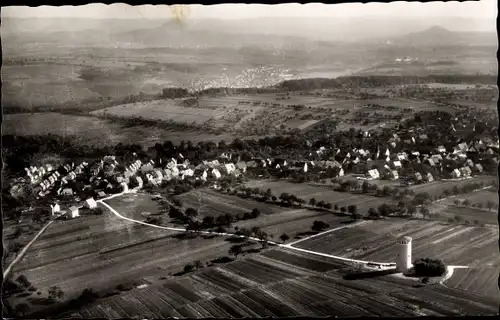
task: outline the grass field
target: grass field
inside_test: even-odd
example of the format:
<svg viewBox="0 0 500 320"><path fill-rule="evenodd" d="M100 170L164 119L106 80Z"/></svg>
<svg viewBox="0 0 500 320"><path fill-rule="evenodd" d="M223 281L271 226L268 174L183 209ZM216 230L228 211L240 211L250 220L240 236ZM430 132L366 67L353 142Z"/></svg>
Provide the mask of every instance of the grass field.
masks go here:
<svg viewBox="0 0 500 320"><path fill-rule="evenodd" d="M494 188L487 189L471 193L458 195L457 197L447 199L443 201L440 201L440 204L447 205L453 205L455 200L459 200L461 202L467 200L472 204L482 204L485 209L487 202L491 201L490 202L498 204L499 202L497 190Z"/></svg>
<svg viewBox="0 0 500 320"><path fill-rule="evenodd" d="M315 256L279 249L271 249L256 255L239 258L229 264L207 268L178 279L141 289L135 289L122 295L99 300L93 304L66 314L77 317L131 317L138 316L156 318L177 317L181 318L224 317L278 317L301 316L321 317L326 316L390 316L482 314L488 315L497 313L498 303L495 299L475 296L463 291L440 287L415 288L406 282L387 276L358 281L345 280L341 277L346 273L343 264Z"/></svg>
<svg viewBox="0 0 500 320"><path fill-rule="evenodd" d="M77 142L81 144L101 146L106 145L115 145L118 143L139 143L145 145L152 145L158 142L162 143L167 140L177 143L183 140L190 140L194 142L203 141L213 141L217 142L223 139L230 141L234 138L229 135L212 135L204 133L194 132L178 132L166 130L158 127L153 127L135 126L130 128L126 128L119 124L101 118L84 116L70 115L66 115L55 113L39 113L37 114L12 114L4 115L2 123L2 135L7 135L11 134L24 136L48 134L50 133L62 136L69 135L75 135L79 138Z"/></svg>
<svg viewBox="0 0 500 320"><path fill-rule="evenodd" d="M310 231L314 220L320 220L329 224L331 228L343 225L351 219L348 217L339 216L324 212L305 209L298 209L282 207L249 199L245 199L235 196L220 193L210 190L195 190L177 197L182 201L185 208L191 207L196 208L199 212L199 217L210 216L216 216L227 213L234 215L249 212L256 208L262 213L258 218L235 222L233 225L242 228L251 228L256 226L260 228L264 231L274 236L276 241L281 234L286 233L292 238L298 234Z"/></svg>
<svg viewBox="0 0 500 320"><path fill-rule="evenodd" d="M434 213L438 214L438 216L444 220L451 218L453 219L458 216L464 221L468 221L469 224L473 224L476 220L480 224L487 224L495 226L499 225L498 224L498 211L494 210L490 211L486 209L480 209L469 207L460 207L453 205L443 205L439 204L433 204L430 209Z"/></svg>
<svg viewBox="0 0 500 320"><path fill-rule="evenodd" d="M485 266L498 265L499 261L498 240L498 227L471 227L452 225L434 221L429 221L393 219L375 221L362 225L340 230L299 243L295 246L305 249L336 255L364 260L382 262L395 262L399 249L396 241L403 236L409 236L413 238L412 260L426 257L442 259L446 264L459 265L470 265Z"/></svg>
<svg viewBox="0 0 500 320"><path fill-rule="evenodd" d="M449 287L459 289L476 294L486 296L493 297L500 296L498 282L499 276L499 272L498 268L479 268L461 269L455 269L451 278L446 281L445 285Z"/></svg>
<svg viewBox="0 0 500 320"><path fill-rule="evenodd" d="M358 211L365 215L370 207L377 208L380 204L392 201L386 198L382 198L359 194L354 194L346 192L337 192L328 187L318 186L313 186L305 184L294 183L286 181L258 180L254 180L247 183L247 187L256 188L260 188L264 190L271 189L274 194L278 196L283 193L293 194L307 201L314 197L318 201L324 200L323 201L338 205L339 207L351 205L357 205Z"/></svg>
<svg viewBox="0 0 500 320"><path fill-rule="evenodd" d="M166 208L161 205L157 200L153 200L152 195L145 194L141 193L129 193L121 196L106 200L106 203L125 217L141 221L144 221L147 216L152 215L166 215L167 213Z"/></svg>

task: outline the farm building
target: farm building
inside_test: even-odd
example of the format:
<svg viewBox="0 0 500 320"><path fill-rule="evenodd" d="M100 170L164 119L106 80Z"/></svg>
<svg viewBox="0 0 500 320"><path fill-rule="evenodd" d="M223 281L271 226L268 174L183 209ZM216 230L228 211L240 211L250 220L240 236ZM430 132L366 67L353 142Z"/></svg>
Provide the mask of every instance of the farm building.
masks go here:
<svg viewBox="0 0 500 320"><path fill-rule="evenodd" d="M75 206L72 206L69 209L68 213L67 211L67 217L72 219L78 217L79 217L79 208Z"/></svg>
<svg viewBox="0 0 500 320"><path fill-rule="evenodd" d="M93 198L88 198L90 199L86 199L84 203L84 207L89 209L93 209L97 207L97 203L96 202Z"/></svg>
<svg viewBox="0 0 500 320"><path fill-rule="evenodd" d="M221 177L221 175L218 169L215 168L211 170L211 172L212 176L216 179L220 179Z"/></svg>
<svg viewBox="0 0 500 320"><path fill-rule="evenodd" d="M398 247L399 245L399 250L397 262L397 267L396 265L397 270L402 272L406 272L412 268L412 238L406 236L397 241Z"/></svg>

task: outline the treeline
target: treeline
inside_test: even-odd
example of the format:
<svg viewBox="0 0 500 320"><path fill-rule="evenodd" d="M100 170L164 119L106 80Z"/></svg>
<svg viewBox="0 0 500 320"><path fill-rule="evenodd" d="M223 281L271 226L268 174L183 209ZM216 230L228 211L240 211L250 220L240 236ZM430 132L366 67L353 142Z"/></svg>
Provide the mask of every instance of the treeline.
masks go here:
<svg viewBox="0 0 500 320"><path fill-rule="evenodd" d="M492 75L430 75L422 77L416 76L347 76L334 79L320 78L290 80L284 81L275 87L284 90L296 91L303 90L317 90L324 89L353 88L382 87L400 85L435 83L458 84L477 84L496 85L497 77Z"/></svg>

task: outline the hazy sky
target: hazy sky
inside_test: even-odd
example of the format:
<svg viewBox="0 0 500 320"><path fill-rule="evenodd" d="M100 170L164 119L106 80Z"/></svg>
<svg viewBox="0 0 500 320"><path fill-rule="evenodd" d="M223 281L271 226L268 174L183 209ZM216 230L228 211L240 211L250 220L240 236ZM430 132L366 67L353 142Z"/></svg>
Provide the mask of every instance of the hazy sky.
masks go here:
<svg viewBox="0 0 500 320"><path fill-rule="evenodd" d="M170 6L162 5L157 6L145 5L136 7L120 3L111 5L93 4L82 6L71 6L51 7L47 6L33 7L2 7L2 16L7 17L76 17L99 18L161 18L172 17L174 9L179 15L187 15L191 18L214 18L231 19L254 18L267 16L276 17L296 17L300 16L313 17L348 17L372 15L392 15L400 17L415 17L422 18L426 16L445 16L492 19L497 17L497 0L482 0L480 1L454 2L410 3L402 1L387 3L351 4L353 3L329 5L314 3L304 5L296 4L266 5L227 4L206 6L200 5L184 5L175 9Z"/></svg>

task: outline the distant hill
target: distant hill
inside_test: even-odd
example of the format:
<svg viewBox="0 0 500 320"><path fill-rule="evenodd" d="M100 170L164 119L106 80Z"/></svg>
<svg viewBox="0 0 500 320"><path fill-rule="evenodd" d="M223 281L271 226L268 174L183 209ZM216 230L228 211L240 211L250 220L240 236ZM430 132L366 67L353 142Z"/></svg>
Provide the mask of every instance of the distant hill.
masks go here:
<svg viewBox="0 0 500 320"><path fill-rule="evenodd" d="M389 40L392 45L403 46L423 47L427 46L497 46L498 44L497 35L492 32L461 32L451 31L442 27L434 26L420 32L410 33L405 35L392 38Z"/></svg>

